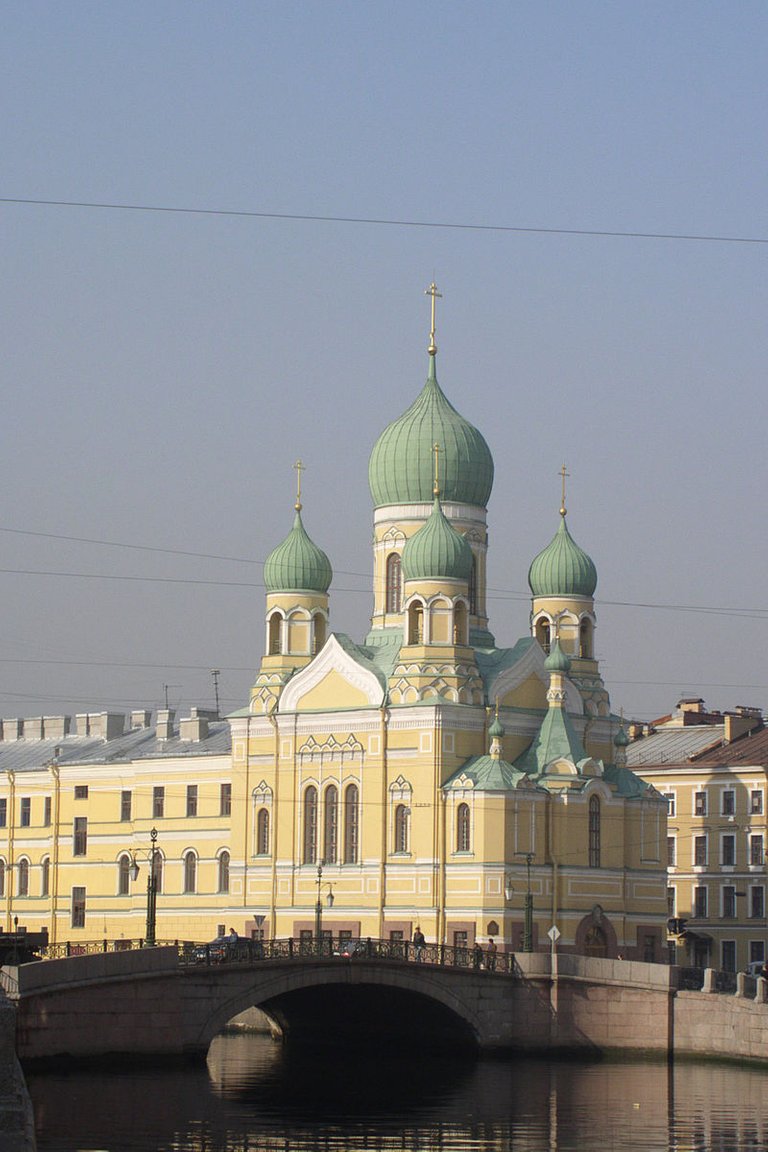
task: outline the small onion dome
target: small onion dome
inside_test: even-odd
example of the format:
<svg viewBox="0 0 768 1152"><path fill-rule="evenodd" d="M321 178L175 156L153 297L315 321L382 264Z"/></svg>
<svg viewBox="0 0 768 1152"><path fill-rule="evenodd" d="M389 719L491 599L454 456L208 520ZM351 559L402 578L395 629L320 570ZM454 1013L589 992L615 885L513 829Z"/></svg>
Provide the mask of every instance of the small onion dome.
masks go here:
<svg viewBox="0 0 768 1152"><path fill-rule="evenodd" d="M629 737L622 724L614 738L613 742L616 747L622 748L626 748L630 742Z"/></svg>
<svg viewBox="0 0 768 1152"><path fill-rule="evenodd" d="M369 463L369 487L376 506L429 502L433 492L433 445L440 445L440 473L441 495L444 500L486 507L492 489L494 468L491 453L481 433L455 410L443 393L436 379L435 356L431 354L428 379L421 393L404 414L385 429L374 446Z"/></svg>
<svg viewBox="0 0 768 1152"><path fill-rule="evenodd" d="M488 734L491 739L500 739L505 735L505 730L498 717L497 714L488 729Z"/></svg>
<svg viewBox="0 0 768 1152"><path fill-rule="evenodd" d="M402 572L405 580L424 580L445 578L469 581L473 560L471 548L465 537L454 529L447 520L441 508L439 497L435 496L431 515L420 529L406 541L402 554Z"/></svg>
<svg viewBox="0 0 768 1152"><path fill-rule="evenodd" d="M548 546L534 558L529 570L528 580L531 591L535 597L553 596L558 597L577 596L592 597L597 584L597 572L593 561L572 539L563 515L556 534Z"/></svg>
<svg viewBox="0 0 768 1152"><path fill-rule="evenodd" d="M562 650L558 639L556 639L550 651L545 660L545 669L551 672L558 672L566 675L571 670L571 660L567 653Z"/></svg>
<svg viewBox="0 0 768 1152"><path fill-rule="evenodd" d="M303 525L300 510L297 506L293 527L287 537L268 557L264 565L264 582L268 592L310 591L326 593L332 581L332 567L326 554L312 542Z"/></svg>

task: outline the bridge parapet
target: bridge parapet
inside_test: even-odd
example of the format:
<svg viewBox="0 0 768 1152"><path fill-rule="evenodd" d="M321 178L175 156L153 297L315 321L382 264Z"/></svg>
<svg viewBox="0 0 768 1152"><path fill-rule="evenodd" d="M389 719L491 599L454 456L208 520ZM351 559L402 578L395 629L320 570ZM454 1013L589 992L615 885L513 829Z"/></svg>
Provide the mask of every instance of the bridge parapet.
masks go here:
<svg viewBox="0 0 768 1152"><path fill-rule="evenodd" d="M77 956L57 960L41 961L2 969L2 982L12 999L37 992L45 992L60 986L72 988L79 985L114 979L121 980L138 977L144 974L152 975L175 970L179 964L178 950L174 947L157 947Z"/></svg>

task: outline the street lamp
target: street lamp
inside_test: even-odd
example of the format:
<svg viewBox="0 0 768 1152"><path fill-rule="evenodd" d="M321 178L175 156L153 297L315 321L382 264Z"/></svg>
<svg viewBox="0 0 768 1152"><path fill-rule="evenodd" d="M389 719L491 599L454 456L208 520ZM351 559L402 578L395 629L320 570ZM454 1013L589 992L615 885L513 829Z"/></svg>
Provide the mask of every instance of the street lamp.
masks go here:
<svg viewBox="0 0 768 1152"><path fill-rule="evenodd" d="M317 898L315 908L315 938L319 952L322 933L322 915L323 911L322 894L322 887L327 887L328 891L326 899L328 908L333 908L334 899L332 886L330 882L323 882L322 879L323 870L321 862L317 869Z"/></svg>
<svg viewBox="0 0 768 1152"><path fill-rule="evenodd" d="M147 883L147 895L146 918L145 947L151 947L156 945L156 917L157 883L156 863L158 854L158 850L156 845L158 834L156 829L152 828L150 834L151 846L147 856L149 863L149 869ZM140 869L135 853L133 853L129 871L131 879L135 882L138 878Z"/></svg>
<svg viewBox="0 0 768 1152"><path fill-rule="evenodd" d="M533 951L532 937L533 935L533 897L531 887L531 865L534 858L534 853L526 853L527 879L527 887L525 899L524 914L523 951L529 953Z"/></svg>

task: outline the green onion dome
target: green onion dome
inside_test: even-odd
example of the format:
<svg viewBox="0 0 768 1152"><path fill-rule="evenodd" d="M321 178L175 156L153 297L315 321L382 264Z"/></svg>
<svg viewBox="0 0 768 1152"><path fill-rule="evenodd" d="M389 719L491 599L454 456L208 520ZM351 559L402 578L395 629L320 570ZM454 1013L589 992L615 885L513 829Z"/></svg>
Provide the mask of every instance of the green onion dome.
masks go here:
<svg viewBox="0 0 768 1152"><path fill-rule="evenodd" d="M528 581L534 597L552 596L557 597L579 596L592 597L597 584L597 572L593 561L573 540L568 530L564 513L552 542L534 558L529 570Z"/></svg>
<svg viewBox="0 0 768 1152"><path fill-rule="evenodd" d="M630 742L629 737L622 724L613 740L614 745L618 748L626 748Z"/></svg>
<svg viewBox="0 0 768 1152"><path fill-rule="evenodd" d="M267 558L264 565L264 582L268 592L291 592L296 591L327 592L332 580L332 567L326 554L312 542L303 525L299 505L296 510L293 527L287 537Z"/></svg>
<svg viewBox="0 0 768 1152"><path fill-rule="evenodd" d="M402 416L386 428L375 445L369 461L369 486L375 505L429 502L433 493L433 446L439 445L440 488L443 500L486 507L492 489L494 468L491 453L481 433L455 410L441 390L436 378L435 355L431 353L428 379L420 395Z"/></svg>
<svg viewBox="0 0 768 1152"><path fill-rule="evenodd" d="M497 738L501 738L505 735L505 730L499 719L497 714L489 727L488 732L489 737L493 739Z"/></svg>
<svg viewBox="0 0 768 1152"><path fill-rule="evenodd" d="M423 580L447 578L469 581L473 560L471 548L465 537L454 529L447 520L442 510L439 497L435 495L431 514L422 527L406 541L402 554L402 572L405 580Z"/></svg>
<svg viewBox="0 0 768 1152"><path fill-rule="evenodd" d="M551 672L558 672L566 675L571 670L571 659L563 650L560 645L559 640L556 639L550 651L545 660L545 669Z"/></svg>

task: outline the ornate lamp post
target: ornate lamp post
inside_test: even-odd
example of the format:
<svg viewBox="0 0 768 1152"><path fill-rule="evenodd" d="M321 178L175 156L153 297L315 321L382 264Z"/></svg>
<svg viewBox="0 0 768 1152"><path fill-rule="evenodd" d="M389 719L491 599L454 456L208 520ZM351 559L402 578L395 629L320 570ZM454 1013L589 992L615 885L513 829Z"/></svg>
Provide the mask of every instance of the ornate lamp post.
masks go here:
<svg viewBox="0 0 768 1152"><path fill-rule="evenodd" d="M322 893L322 888L327 887L328 891L326 899L328 908L332 908L334 902L333 889L331 883L322 881L322 877L323 871L322 864L318 864L316 881L317 885L317 898L315 906L315 940L319 952L320 948L322 935L322 916L323 912Z"/></svg>
<svg viewBox="0 0 768 1152"><path fill-rule="evenodd" d="M152 828L150 834L151 846L147 856L149 863L149 869L147 883L147 896L145 946L152 947L156 945L156 916L157 884L156 863L158 854L157 843L158 834L156 829ZM131 878L134 882L138 879L140 868L134 852L129 870Z"/></svg>

